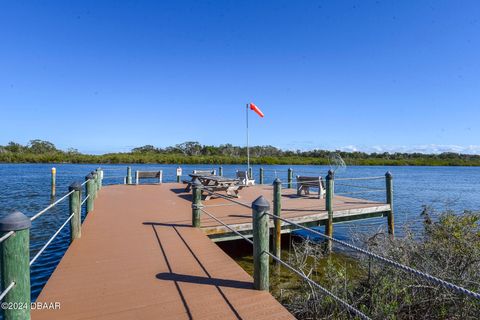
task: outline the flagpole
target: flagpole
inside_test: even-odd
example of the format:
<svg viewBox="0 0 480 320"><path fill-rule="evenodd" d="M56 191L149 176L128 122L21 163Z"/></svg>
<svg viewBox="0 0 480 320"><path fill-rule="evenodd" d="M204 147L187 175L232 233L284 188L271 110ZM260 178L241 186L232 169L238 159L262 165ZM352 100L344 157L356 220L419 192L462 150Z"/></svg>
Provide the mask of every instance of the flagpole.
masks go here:
<svg viewBox="0 0 480 320"><path fill-rule="evenodd" d="M247 177L248 175L248 174L250 166L250 162L249 147L249 129L248 108L249 104L247 102L246 107L246 129L247 147Z"/></svg>

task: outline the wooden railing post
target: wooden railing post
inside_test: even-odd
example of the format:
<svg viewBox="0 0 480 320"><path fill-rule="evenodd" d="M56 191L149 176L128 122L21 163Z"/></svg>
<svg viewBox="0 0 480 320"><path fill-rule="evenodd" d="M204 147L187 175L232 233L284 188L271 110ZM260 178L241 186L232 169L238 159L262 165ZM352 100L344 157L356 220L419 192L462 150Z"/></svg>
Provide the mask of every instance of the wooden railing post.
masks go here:
<svg viewBox="0 0 480 320"><path fill-rule="evenodd" d="M269 252L269 225L268 227L269 216L265 213L269 213L270 206L267 200L263 196L259 196L252 204L253 230L253 246L254 274L254 289L269 291L269 257L267 253Z"/></svg>
<svg viewBox="0 0 480 320"><path fill-rule="evenodd" d="M262 166L259 170L259 184L263 184L264 182L264 170Z"/></svg>
<svg viewBox="0 0 480 320"><path fill-rule="evenodd" d="M202 192L202 188L201 190L202 185L198 178L195 178L192 182L192 226L198 228L202 225L200 220L201 216L201 209L203 206L201 200Z"/></svg>
<svg viewBox="0 0 480 320"><path fill-rule="evenodd" d="M273 184L274 195L273 198L273 215L281 217L281 208L282 184L280 179L276 178ZM274 223L274 254L277 258L281 259L281 220L275 218Z"/></svg>
<svg viewBox="0 0 480 320"><path fill-rule="evenodd" d="M11 231L16 232L2 242L0 246L2 286L3 291L14 281L14 287L7 293L2 302L8 305L27 306L25 307L2 308L3 312L4 320L30 319L31 292L30 279L30 250L29 245L31 220L19 211L15 211L0 220L0 233L3 235Z"/></svg>
<svg viewBox="0 0 480 320"><path fill-rule="evenodd" d="M218 170L218 174L219 176L223 176L223 167L221 166L219 166Z"/></svg>
<svg viewBox="0 0 480 320"><path fill-rule="evenodd" d="M69 192L74 191L69 197L69 201L70 215L75 214L70 221L71 241L72 243L76 239L81 237L81 191L82 187L80 182L73 182L69 187Z"/></svg>
<svg viewBox="0 0 480 320"><path fill-rule="evenodd" d="M292 188L293 174L293 170L292 168L288 168L288 173L287 177L288 187L289 189Z"/></svg>
<svg viewBox="0 0 480 320"><path fill-rule="evenodd" d="M94 185L93 175L92 174L88 174L85 178L86 182L86 196L88 196L88 198L86 201L86 212L87 214L92 211L93 211L94 207L95 190Z"/></svg>
<svg viewBox="0 0 480 320"><path fill-rule="evenodd" d="M97 176L98 176L96 171L92 171L91 174L93 177L93 184L94 194L94 198L97 198L98 194L98 185L97 178L98 180Z"/></svg>
<svg viewBox="0 0 480 320"><path fill-rule="evenodd" d="M96 169L98 176L98 189L99 191L102 187L103 177L103 170L101 168L97 168L97 171Z"/></svg>
<svg viewBox="0 0 480 320"><path fill-rule="evenodd" d="M57 168L53 167L51 169L51 196L54 197L55 197L56 193L56 169Z"/></svg>
<svg viewBox="0 0 480 320"><path fill-rule="evenodd" d="M394 212L393 191L393 178L392 173L388 172L385 174L386 182L386 201L388 205L389 203L391 208L387 215L388 220L388 232L393 240L394 236Z"/></svg>
<svg viewBox="0 0 480 320"><path fill-rule="evenodd" d="M249 167L248 170L248 177L249 179L253 179L253 176L252 167Z"/></svg>
<svg viewBox="0 0 480 320"><path fill-rule="evenodd" d="M325 234L330 237L333 237L333 207L334 185L334 172L330 169L326 178L326 209L328 213L328 219L325 228ZM327 240L326 252L330 253L332 249L332 240Z"/></svg>
<svg viewBox="0 0 480 320"><path fill-rule="evenodd" d="M126 183L128 184L132 184L132 171L130 166L128 166L127 169Z"/></svg>

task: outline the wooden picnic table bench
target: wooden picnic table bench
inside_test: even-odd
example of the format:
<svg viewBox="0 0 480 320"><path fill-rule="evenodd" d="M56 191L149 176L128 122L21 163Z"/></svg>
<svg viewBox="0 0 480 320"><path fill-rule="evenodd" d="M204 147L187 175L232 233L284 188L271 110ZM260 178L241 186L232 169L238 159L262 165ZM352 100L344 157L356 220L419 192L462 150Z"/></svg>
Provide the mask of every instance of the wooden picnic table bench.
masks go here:
<svg viewBox="0 0 480 320"><path fill-rule="evenodd" d="M241 184L239 179L229 178L221 176L211 175L190 174L189 176L193 179L197 178L202 184L205 190L212 192L225 191L227 195L239 198L239 191L246 185ZM209 200L213 194L208 192L204 200Z"/></svg>

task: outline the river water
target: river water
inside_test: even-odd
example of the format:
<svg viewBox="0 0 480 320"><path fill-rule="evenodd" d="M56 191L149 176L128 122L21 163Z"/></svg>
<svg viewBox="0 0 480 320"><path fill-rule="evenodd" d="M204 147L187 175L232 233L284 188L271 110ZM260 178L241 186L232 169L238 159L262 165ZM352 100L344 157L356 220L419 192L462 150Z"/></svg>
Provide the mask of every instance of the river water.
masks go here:
<svg viewBox="0 0 480 320"><path fill-rule="evenodd" d="M336 178L365 177L383 176L387 170L393 173L394 179L394 194L396 234L402 236L402 227L407 225L414 231L420 232L422 227L419 215L424 204L439 210L452 210L459 212L466 210L478 210L480 206L480 168L474 167L395 167L373 166L351 166L336 174ZM0 218L13 210L18 210L30 217L51 203L50 188L50 180L51 164L0 164ZM69 225L64 229L31 268L32 300L36 298L67 249L69 241ZM68 201L64 201L33 222L31 233L31 257L37 252L63 223L68 216ZM385 180L380 179L368 181L336 181L335 192L342 193L356 192L364 190L369 192L350 195L371 200L385 201L385 192L374 189L385 189ZM95 169L99 165L81 164L55 164L57 171L57 199L68 192L68 186L74 181L83 181L86 174ZM295 174L325 176L330 167L324 166L288 166L272 165L262 166L265 170L265 183L271 183L277 177L286 183L288 167L293 168ZM341 239L348 239L352 231L372 231L386 226L386 218L375 218L367 220L336 224L334 230L334 236ZM119 165L100 165L105 170L104 185L123 183L127 164ZM164 182L175 182L177 165L132 165L132 171L158 169L163 170ZM216 165L182 165L184 177L194 169L219 169ZM223 165L223 176L234 176L237 169L245 169L239 165ZM253 173L258 182L259 166L253 166ZM362 186L363 188L352 187L345 184Z"/></svg>

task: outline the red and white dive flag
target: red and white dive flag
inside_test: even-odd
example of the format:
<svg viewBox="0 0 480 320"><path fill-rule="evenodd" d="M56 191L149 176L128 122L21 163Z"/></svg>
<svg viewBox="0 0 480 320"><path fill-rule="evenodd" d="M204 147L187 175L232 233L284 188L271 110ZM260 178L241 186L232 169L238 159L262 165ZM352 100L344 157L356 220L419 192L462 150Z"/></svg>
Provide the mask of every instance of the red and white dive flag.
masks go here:
<svg viewBox="0 0 480 320"><path fill-rule="evenodd" d="M264 116L263 112L254 104L252 103L250 103L250 110L252 110L258 114L259 116L263 118Z"/></svg>

